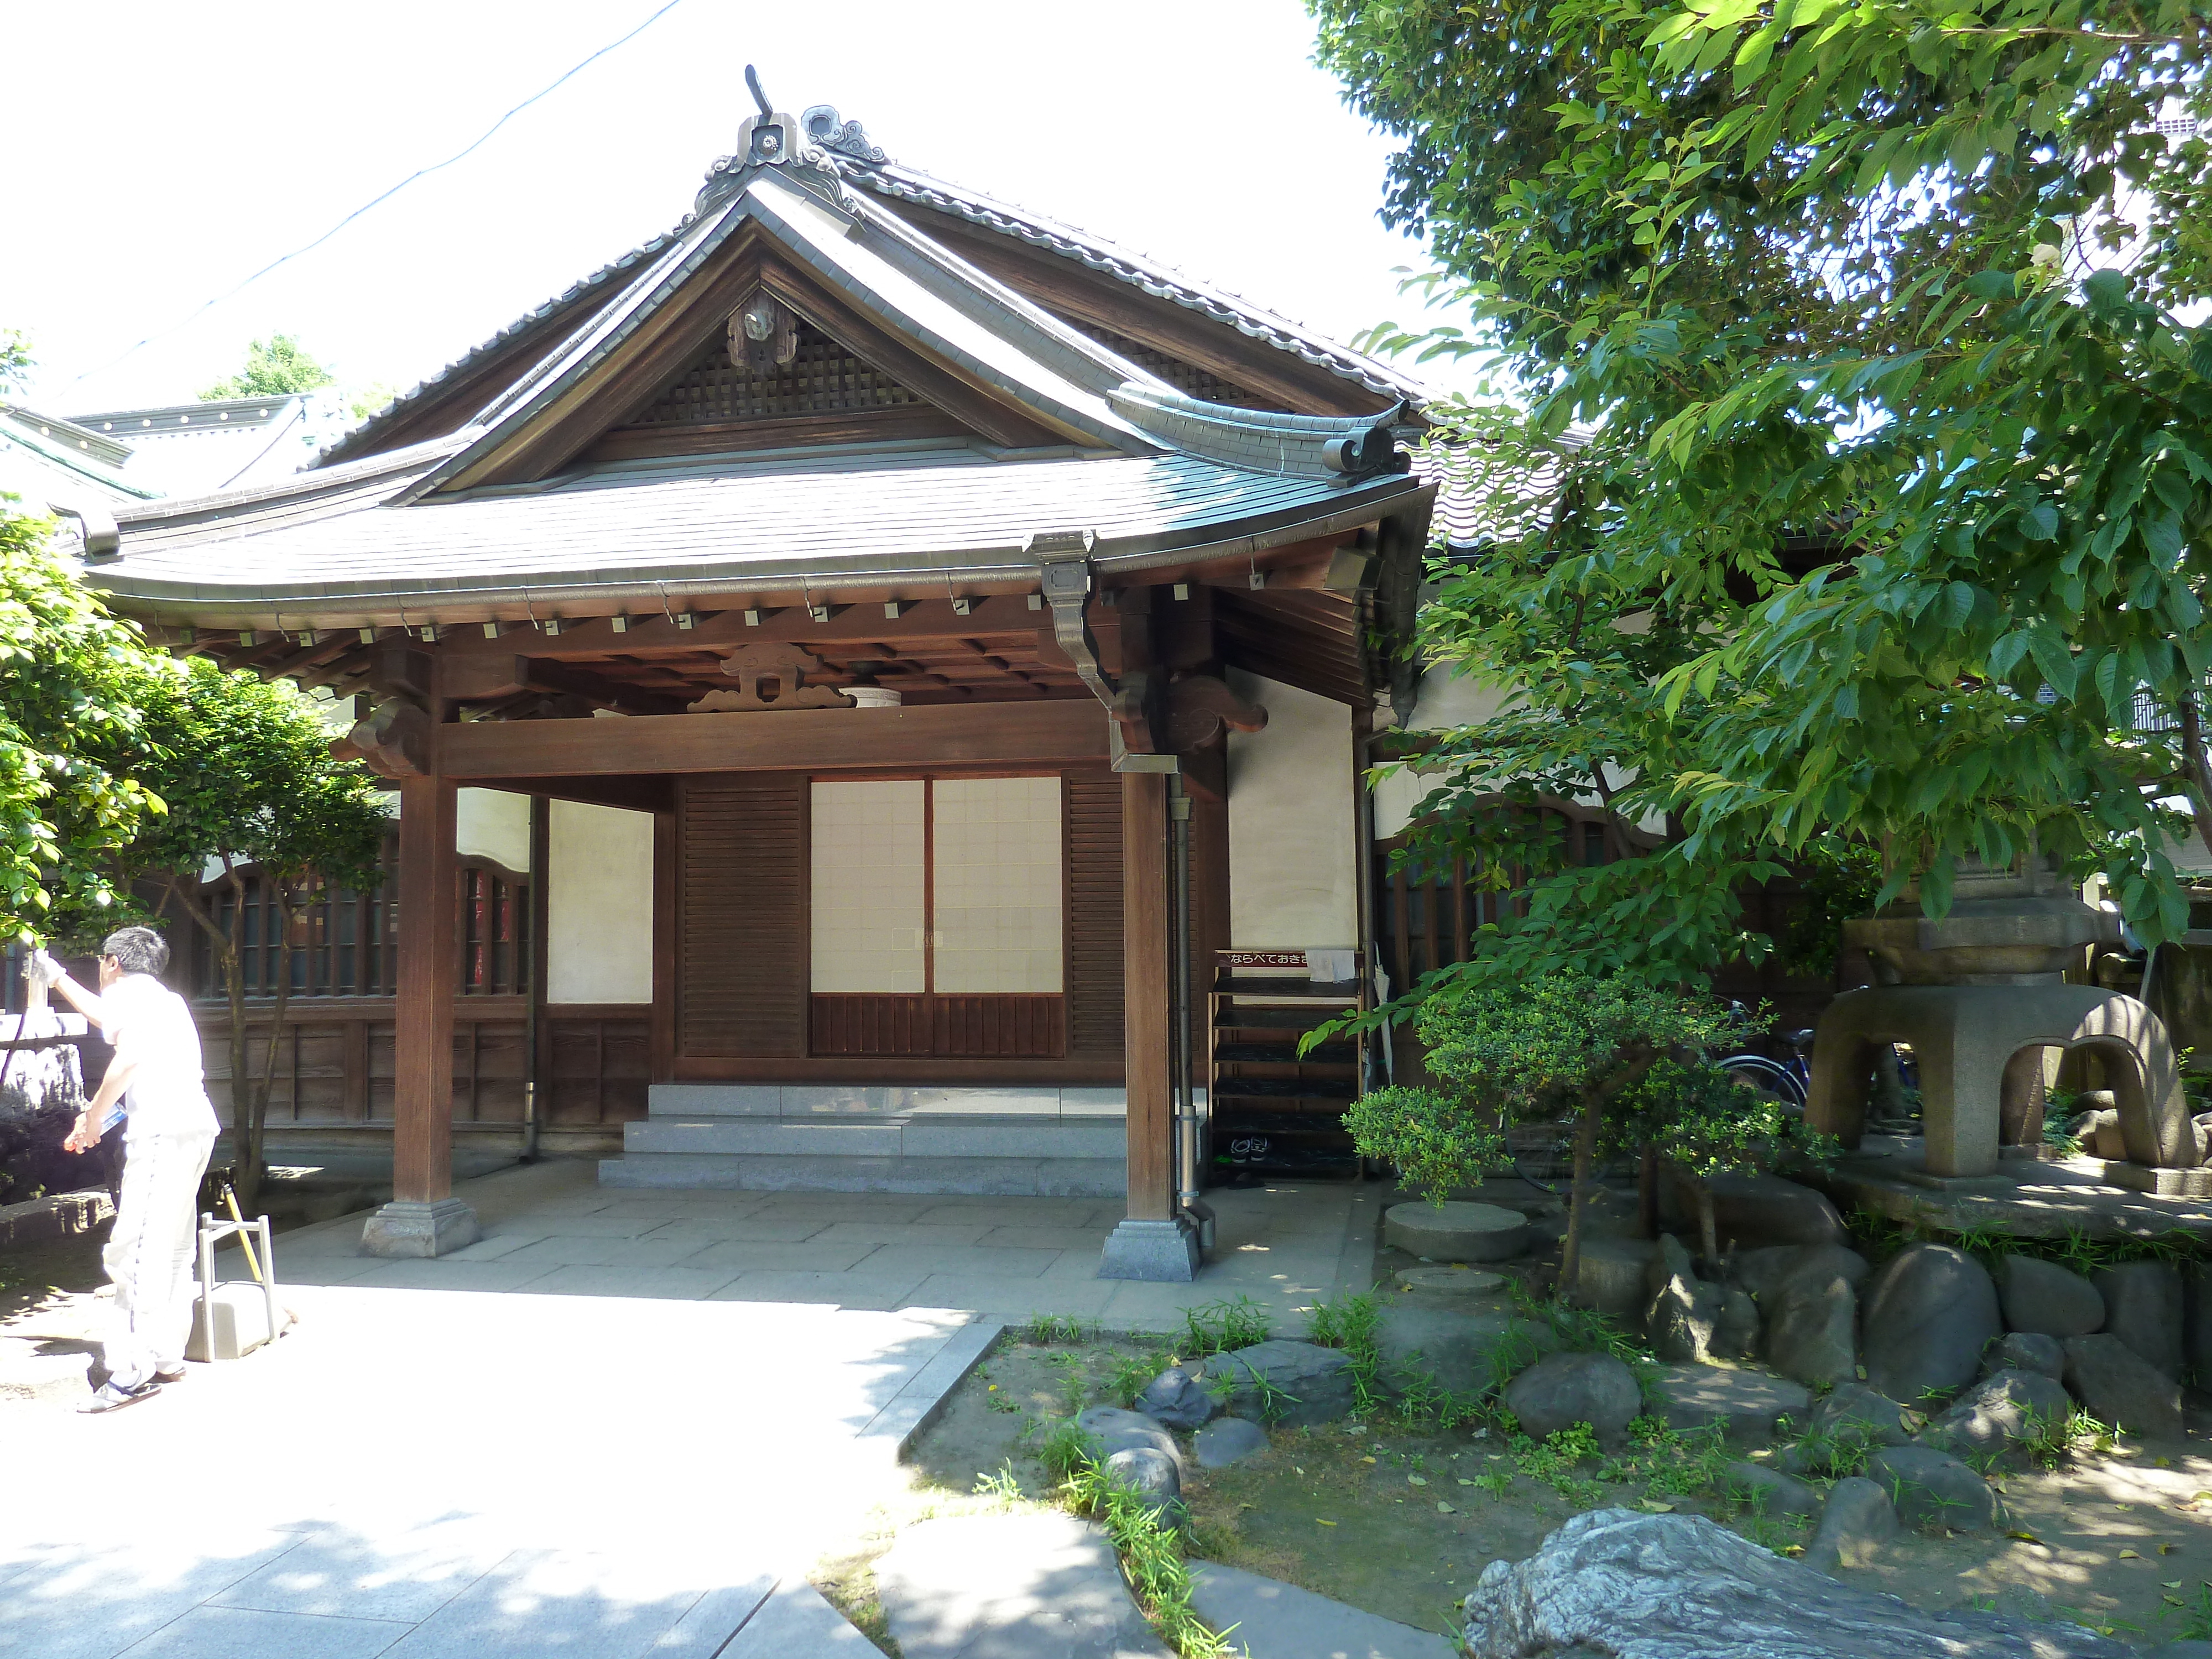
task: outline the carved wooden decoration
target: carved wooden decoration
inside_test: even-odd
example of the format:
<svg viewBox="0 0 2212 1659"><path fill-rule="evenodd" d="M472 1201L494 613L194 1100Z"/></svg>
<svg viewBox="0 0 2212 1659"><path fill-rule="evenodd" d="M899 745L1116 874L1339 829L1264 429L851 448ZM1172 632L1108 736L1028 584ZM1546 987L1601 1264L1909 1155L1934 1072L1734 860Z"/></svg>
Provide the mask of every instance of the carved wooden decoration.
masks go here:
<svg viewBox="0 0 2212 1659"><path fill-rule="evenodd" d="M1207 745L1221 735L1224 727L1248 733L1263 729L1268 719L1265 707L1243 701L1224 681L1215 677L1193 674L1177 678L1168 686L1165 701L1168 747L1173 752L1188 752Z"/></svg>
<svg viewBox="0 0 2212 1659"><path fill-rule="evenodd" d="M379 705L368 718L355 724L347 736L331 744L333 757L342 761L358 758L375 773L393 779L423 775L428 769L431 721L424 710L413 703L395 696Z"/></svg>
<svg viewBox="0 0 2212 1659"><path fill-rule="evenodd" d="M820 659L793 642L764 641L739 648L724 659L723 672L738 682L739 690L711 692L690 706L690 713L854 707L852 698L830 687L806 684L809 676L825 677L830 672Z"/></svg>

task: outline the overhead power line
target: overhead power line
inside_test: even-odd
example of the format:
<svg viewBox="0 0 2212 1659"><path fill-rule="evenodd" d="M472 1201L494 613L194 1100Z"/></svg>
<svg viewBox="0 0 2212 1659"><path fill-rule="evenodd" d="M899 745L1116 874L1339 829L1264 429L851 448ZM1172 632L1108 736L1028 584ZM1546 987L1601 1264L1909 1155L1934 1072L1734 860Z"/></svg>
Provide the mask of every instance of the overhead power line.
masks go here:
<svg viewBox="0 0 2212 1659"><path fill-rule="evenodd" d="M181 331L204 313L288 263L319 247L346 227L418 180L464 160L495 136L507 122L561 87L592 64L631 41L684 1L670 0L623 35L598 49L533 94L506 111L473 142L452 155L415 172L345 216L311 241L285 253L205 302L173 325L141 338L112 359L71 378L70 386L120 364L143 347Z"/></svg>

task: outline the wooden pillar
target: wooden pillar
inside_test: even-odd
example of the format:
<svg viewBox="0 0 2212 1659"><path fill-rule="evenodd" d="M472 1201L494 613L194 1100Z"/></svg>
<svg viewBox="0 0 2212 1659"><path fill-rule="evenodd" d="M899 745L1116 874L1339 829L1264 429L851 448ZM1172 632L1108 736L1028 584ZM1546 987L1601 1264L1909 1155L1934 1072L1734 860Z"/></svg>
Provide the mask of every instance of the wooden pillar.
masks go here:
<svg viewBox="0 0 2212 1659"><path fill-rule="evenodd" d="M1122 774L1123 939L1127 1127L1127 1218L1109 1237L1102 1254L1100 1277L1185 1282L1195 1277L1200 1255L1194 1232L1176 1214L1172 1172L1173 1099L1170 1045L1170 908L1168 778L1159 772L1130 772Z"/></svg>
<svg viewBox="0 0 2212 1659"><path fill-rule="evenodd" d="M1137 1219L1165 1220L1174 1214L1171 1152L1173 1127L1170 1029L1170 894L1166 775L1156 773L1129 773L1122 775L1125 990L1124 994L1127 1156L1127 1215Z"/></svg>
<svg viewBox="0 0 2212 1659"><path fill-rule="evenodd" d="M473 1242L478 1233L473 1212L451 1194L454 1001L459 988L456 789L452 781L432 775L401 778L398 867L396 880L398 939L395 1015L394 1198L365 1224L363 1247L371 1254L399 1256L435 1256Z"/></svg>

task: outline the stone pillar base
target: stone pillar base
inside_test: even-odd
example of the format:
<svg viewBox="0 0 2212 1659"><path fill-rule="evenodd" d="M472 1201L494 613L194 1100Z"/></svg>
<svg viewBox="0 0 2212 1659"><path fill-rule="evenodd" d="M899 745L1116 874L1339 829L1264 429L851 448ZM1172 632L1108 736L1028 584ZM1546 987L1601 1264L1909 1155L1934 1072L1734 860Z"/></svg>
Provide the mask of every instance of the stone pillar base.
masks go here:
<svg viewBox="0 0 2212 1659"><path fill-rule="evenodd" d="M364 1225L362 1249L367 1255L395 1258L428 1258L449 1254L477 1241L480 1231L474 1211L462 1200L450 1197L433 1202L393 1200L374 1212Z"/></svg>
<svg viewBox="0 0 2212 1659"><path fill-rule="evenodd" d="M1201 1257L1196 1232L1186 1219L1123 1219L1104 1243L1097 1277L1103 1279L1164 1282L1188 1282L1194 1279Z"/></svg>

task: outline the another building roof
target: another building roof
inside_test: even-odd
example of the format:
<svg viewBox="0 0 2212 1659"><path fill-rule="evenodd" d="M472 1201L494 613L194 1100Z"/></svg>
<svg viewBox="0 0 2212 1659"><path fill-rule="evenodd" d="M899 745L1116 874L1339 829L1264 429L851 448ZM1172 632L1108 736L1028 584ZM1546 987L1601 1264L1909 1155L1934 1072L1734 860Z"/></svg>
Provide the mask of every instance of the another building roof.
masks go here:
<svg viewBox="0 0 2212 1659"><path fill-rule="evenodd" d="M18 495L30 510L41 513L87 497L111 507L154 498L159 492L124 476L122 470L132 453L130 447L101 433L64 419L17 406L0 404L0 492Z"/></svg>

